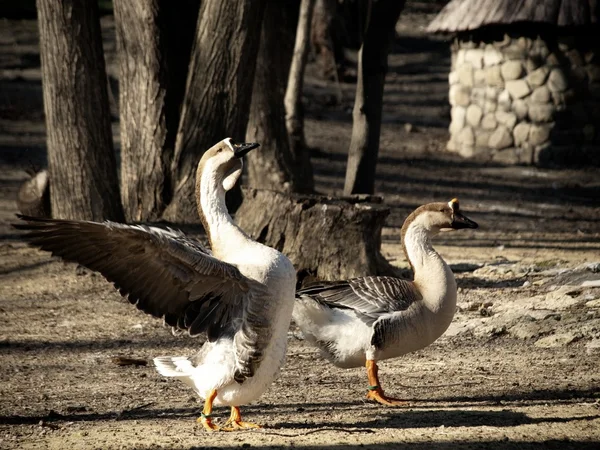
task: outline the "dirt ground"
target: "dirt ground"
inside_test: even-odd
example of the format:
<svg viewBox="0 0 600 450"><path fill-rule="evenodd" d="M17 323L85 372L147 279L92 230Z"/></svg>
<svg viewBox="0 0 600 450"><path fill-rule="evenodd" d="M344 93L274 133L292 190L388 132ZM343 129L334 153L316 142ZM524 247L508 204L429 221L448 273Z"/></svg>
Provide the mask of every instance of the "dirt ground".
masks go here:
<svg viewBox="0 0 600 450"><path fill-rule="evenodd" d="M0 354L0 448L30 449L195 448L358 448L391 449L600 448L600 434L600 178L597 168L551 170L462 160L444 152L449 117L447 75L451 58L446 41L424 35L422 29L434 12L423 4L411 2L398 25L399 37L392 53L386 93L377 191L392 208L384 234L383 252L393 263L406 268L399 241L399 228L407 214L419 204L458 197L466 213L480 224L480 229L443 235L434 244L454 269L459 283L459 309L448 333L427 349L381 364L381 380L386 391L409 400L409 407L387 408L363 401L367 383L363 369L341 370L325 363L292 326L290 331L288 359L277 382L258 400L242 409L245 419L266 425L264 429L243 432L208 434L195 422L200 410L198 401L184 384L162 378L151 366L118 366L113 359L118 356L147 360L160 355L191 355L197 347L195 339L173 336L159 321L141 314L124 301L101 276L68 265L26 247L9 224L14 220L16 192L29 162L45 165L45 136L35 21L3 20L0 29ZM322 82L311 65L307 80L307 137L313 151L317 186L322 192L339 193L343 185L345 154L350 139L353 84ZM103 19L109 73L115 75L114 28L109 18ZM216 411L222 421L229 415L225 408Z"/></svg>

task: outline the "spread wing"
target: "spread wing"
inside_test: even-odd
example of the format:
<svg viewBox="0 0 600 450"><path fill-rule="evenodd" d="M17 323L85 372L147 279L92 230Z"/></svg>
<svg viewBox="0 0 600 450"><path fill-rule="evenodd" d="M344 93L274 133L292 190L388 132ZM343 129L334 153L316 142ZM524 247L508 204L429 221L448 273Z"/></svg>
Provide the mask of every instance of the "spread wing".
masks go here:
<svg viewBox="0 0 600 450"><path fill-rule="evenodd" d="M15 228L29 231L24 237L31 245L98 272L114 284L121 294L139 309L158 318L163 318L167 324L195 335L206 333L208 340L213 341L226 334L236 334L234 338L238 363L236 380L240 381L252 375L261 358L261 351L267 344L268 334L262 311L254 299L261 294L262 285L246 277L234 266L217 259L198 241L188 238L181 232L140 225L126 225L109 222L70 221L17 216L27 223L14 224Z"/></svg>

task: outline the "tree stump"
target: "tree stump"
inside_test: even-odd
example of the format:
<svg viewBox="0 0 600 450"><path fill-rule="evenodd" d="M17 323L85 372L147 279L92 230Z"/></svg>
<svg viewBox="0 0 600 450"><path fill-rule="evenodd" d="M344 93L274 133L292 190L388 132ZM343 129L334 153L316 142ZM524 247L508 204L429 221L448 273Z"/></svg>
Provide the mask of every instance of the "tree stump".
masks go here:
<svg viewBox="0 0 600 450"><path fill-rule="evenodd" d="M387 275L398 276L401 271L387 262L380 252L382 226L391 209L381 203L382 198L372 196L354 196L339 198L314 195L286 194L275 191L243 188L244 199L235 216L237 224L254 239L278 250L290 258L297 270L298 284L315 279L326 280L336 280L369 275Z"/></svg>

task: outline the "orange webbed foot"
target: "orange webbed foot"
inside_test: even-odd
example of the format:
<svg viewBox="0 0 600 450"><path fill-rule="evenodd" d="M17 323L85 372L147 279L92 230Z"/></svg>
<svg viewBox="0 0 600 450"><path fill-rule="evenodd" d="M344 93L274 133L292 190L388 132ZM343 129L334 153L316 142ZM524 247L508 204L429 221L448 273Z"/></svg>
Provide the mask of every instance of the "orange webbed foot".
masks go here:
<svg viewBox="0 0 600 450"><path fill-rule="evenodd" d="M402 406L406 406L410 403L407 401L395 398L386 396L380 386L370 386L366 396L367 400L372 400L386 406L396 406L394 407Z"/></svg>
<svg viewBox="0 0 600 450"><path fill-rule="evenodd" d="M204 428L205 429L210 432L219 431L220 431L220 427L212 423L212 419L210 415L207 415L203 413L202 412L201 417L200 416L197 420L198 423L201 423Z"/></svg>
<svg viewBox="0 0 600 450"><path fill-rule="evenodd" d="M222 431L232 431L246 429L253 429L262 428L261 426L250 422L245 422L241 420L241 414L238 407L231 407L231 413L230 417L223 427L222 426Z"/></svg>

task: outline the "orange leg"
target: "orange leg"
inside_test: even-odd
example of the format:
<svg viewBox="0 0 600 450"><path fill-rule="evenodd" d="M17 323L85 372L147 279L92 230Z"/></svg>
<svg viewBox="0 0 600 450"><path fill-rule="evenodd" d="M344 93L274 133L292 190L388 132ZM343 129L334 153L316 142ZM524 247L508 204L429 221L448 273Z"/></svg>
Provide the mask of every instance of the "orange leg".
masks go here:
<svg viewBox="0 0 600 450"><path fill-rule="evenodd" d="M219 427L213 424L211 415L212 411L213 403L214 400L217 395L217 390L212 390L205 400L204 407L200 418L197 419L197 422L201 423L206 430L211 431L218 431Z"/></svg>
<svg viewBox="0 0 600 450"><path fill-rule="evenodd" d="M381 388L378 376L378 368L375 360L367 360L366 365L368 380L370 385L366 397L368 399L373 400L383 405L390 406L404 406L408 404L408 402L398 399L386 396L382 388Z"/></svg>
<svg viewBox="0 0 600 450"><path fill-rule="evenodd" d="M232 406L231 409L231 413L230 417L221 430L226 431L231 431L240 429L257 428L262 428L258 425L253 423L247 422L242 421L240 411L238 406Z"/></svg>

